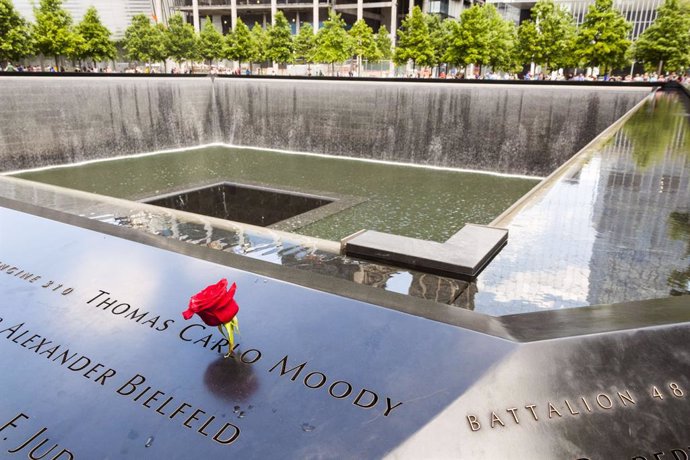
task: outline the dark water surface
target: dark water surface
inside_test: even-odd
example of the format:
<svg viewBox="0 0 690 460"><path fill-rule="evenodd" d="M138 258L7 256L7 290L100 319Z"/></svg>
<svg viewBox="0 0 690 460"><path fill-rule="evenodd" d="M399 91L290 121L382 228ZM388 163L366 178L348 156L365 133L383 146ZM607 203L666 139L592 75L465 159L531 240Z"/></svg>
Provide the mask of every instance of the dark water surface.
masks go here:
<svg viewBox="0 0 690 460"><path fill-rule="evenodd" d="M122 159L18 174L21 178L127 199L138 199L177 189L181 190L197 184L224 181L265 185L310 193L352 196L366 200L357 205L297 230L300 234L333 240L338 240L361 229L369 229L443 242L467 223L487 224L536 184L538 180L447 170L443 170L333 158L214 146L193 150Z"/></svg>
<svg viewBox="0 0 690 460"><path fill-rule="evenodd" d="M659 92L623 125L605 145L592 151L570 169L544 193L535 198L509 222L510 242L480 277L475 302L476 310L496 315L658 298L690 293L690 123L688 98L681 94Z"/></svg>

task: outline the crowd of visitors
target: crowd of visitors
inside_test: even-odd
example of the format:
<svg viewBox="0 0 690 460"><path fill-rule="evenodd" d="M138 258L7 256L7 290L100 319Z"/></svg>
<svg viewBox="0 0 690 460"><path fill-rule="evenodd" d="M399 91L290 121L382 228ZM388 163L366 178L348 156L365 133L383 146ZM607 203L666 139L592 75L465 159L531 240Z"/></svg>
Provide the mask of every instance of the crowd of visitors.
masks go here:
<svg viewBox="0 0 690 460"><path fill-rule="evenodd" d="M524 73L508 73L488 71L481 73L477 71L465 74L462 70L454 69L448 72L444 70L434 74L431 69L426 68L407 74L395 74L395 78L424 78L478 80L540 80L563 81L604 81L627 82L656 82L677 81L681 83L690 83L690 77L686 75L678 75L674 72L666 74L659 74L655 72L639 74L610 75L599 76L592 74L557 72L546 73L542 72L533 74L529 71ZM253 75L249 67L231 69L220 66L204 66L198 69L193 69L190 65L180 68L173 66L166 71L160 66L129 66L122 73L134 73L155 74L159 73L182 74L200 73L234 75ZM8 63L4 68L0 67L0 72L37 72L60 73L70 72L81 73L113 73L114 71L109 65L103 66L96 66L92 65L72 68L59 67L51 65L44 67L37 65L15 65ZM306 74L295 73L294 75L315 76L325 76L321 70L307 70ZM258 68L255 73L261 75L276 75L275 71L271 69ZM355 73L351 71L346 73L337 72L335 76L340 77L356 77Z"/></svg>

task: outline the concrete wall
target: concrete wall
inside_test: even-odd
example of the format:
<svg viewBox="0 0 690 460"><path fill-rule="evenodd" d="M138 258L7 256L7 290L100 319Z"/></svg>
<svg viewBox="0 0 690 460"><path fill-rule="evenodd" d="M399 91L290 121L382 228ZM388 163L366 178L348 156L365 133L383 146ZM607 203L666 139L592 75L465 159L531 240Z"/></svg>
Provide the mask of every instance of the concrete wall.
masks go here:
<svg viewBox="0 0 690 460"><path fill-rule="evenodd" d="M302 80L108 77L100 78L68 77L1 77L0 82L0 170L5 171L188 146L214 142L424 164L536 175L547 175L650 92L648 88L624 87L605 88L550 86L365 82Z"/></svg>

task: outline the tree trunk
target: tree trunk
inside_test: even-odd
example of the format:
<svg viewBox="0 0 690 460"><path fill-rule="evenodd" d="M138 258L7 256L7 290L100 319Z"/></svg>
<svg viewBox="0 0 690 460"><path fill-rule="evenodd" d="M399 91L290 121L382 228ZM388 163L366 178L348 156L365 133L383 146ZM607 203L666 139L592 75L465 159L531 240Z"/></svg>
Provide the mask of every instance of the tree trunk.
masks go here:
<svg viewBox="0 0 690 460"><path fill-rule="evenodd" d="M663 67L663 60L660 60L659 62L657 74L660 75L662 71Z"/></svg>
<svg viewBox="0 0 690 460"><path fill-rule="evenodd" d="M59 62L58 57L56 54L55 57L56 72L59 72Z"/></svg>

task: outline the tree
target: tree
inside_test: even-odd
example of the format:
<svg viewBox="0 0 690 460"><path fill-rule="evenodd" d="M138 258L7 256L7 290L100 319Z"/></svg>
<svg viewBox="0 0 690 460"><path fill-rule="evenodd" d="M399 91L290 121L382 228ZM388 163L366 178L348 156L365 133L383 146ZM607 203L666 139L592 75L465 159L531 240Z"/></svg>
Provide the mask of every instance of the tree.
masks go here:
<svg viewBox="0 0 690 460"><path fill-rule="evenodd" d="M245 23L238 17L234 30L226 36L226 55L229 59L238 61L241 69L242 62L249 62L256 53L252 39L252 33Z"/></svg>
<svg viewBox="0 0 690 460"><path fill-rule="evenodd" d="M11 0L0 0L0 63L5 62L17 61L32 53L31 39L28 24L15 9Z"/></svg>
<svg viewBox="0 0 690 460"><path fill-rule="evenodd" d="M209 17L206 17L202 29L199 34L198 49L199 55L202 59L207 60L209 65L212 65L213 61L222 57L224 53L224 41L223 36L215 27Z"/></svg>
<svg viewBox="0 0 690 460"><path fill-rule="evenodd" d="M295 37L294 44L295 58L310 64L314 62L313 58L316 44L313 27L308 22L307 24L302 25L299 32Z"/></svg>
<svg viewBox="0 0 690 460"><path fill-rule="evenodd" d="M168 22L168 27L166 31L168 56L172 59L177 62L180 67L184 61L193 60L198 56L198 42L196 33L193 26L185 22L181 14L178 13L171 16Z"/></svg>
<svg viewBox="0 0 690 460"><path fill-rule="evenodd" d="M293 52L294 47L290 25L282 11L278 11L275 16L274 24L268 28L265 53L267 58L278 64L284 64L292 62L294 58Z"/></svg>
<svg viewBox="0 0 690 460"><path fill-rule="evenodd" d="M376 43L377 48L379 52L380 59L384 60L391 59L393 53L392 50L392 42L390 34L385 26L386 25L381 25L374 39Z"/></svg>
<svg viewBox="0 0 690 460"><path fill-rule="evenodd" d="M126 57L131 61L146 63L164 61L168 57L167 34L166 30L162 24L153 25L146 14L139 14L132 17L132 21L126 30L123 42Z"/></svg>
<svg viewBox="0 0 690 460"><path fill-rule="evenodd" d="M552 66L561 67L573 64L573 56L572 52L575 29L574 19L570 13L552 0L539 0L532 9L532 19L523 22L518 31L520 55L523 59L542 65L549 70Z"/></svg>
<svg viewBox="0 0 690 460"><path fill-rule="evenodd" d="M621 14L613 8L613 0L596 0L594 4L590 5L582 23L579 28L576 36L574 53L578 63L587 67L603 67L604 74L609 70L626 63L626 52L631 43L627 38L632 26Z"/></svg>
<svg viewBox="0 0 690 460"><path fill-rule="evenodd" d="M249 60L251 62L263 62L267 60L266 53L265 53L267 42L267 34L265 29L257 23L255 23L251 30L251 46L250 50L251 52Z"/></svg>
<svg viewBox="0 0 690 460"><path fill-rule="evenodd" d="M167 73L166 60L170 57L169 52L167 29L162 23L157 23L151 26L151 33L152 45L149 50L149 58L151 62L162 62L165 70Z"/></svg>
<svg viewBox="0 0 690 460"><path fill-rule="evenodd" d="M446 54L448 61L456 65L461 65L466 66L470 64L477 64L482 65L488 63L492 52L495 51L491 47L491 31L489 30L490 24L489 20L483 11L484 7L476 4L469 8L462 11L458 24L452 27L448 49Z"/></svg>
<svg viewBox="0 0 690 460"><path fill-rule="evenodd" d="M76 46L79 59L86 58L91 58L94 62L99 62L114 59L116 54L115 44L110 39L111 33L102 23L95 7L91 6L87 10L81 21L76 28Z"/></svg>
<svg viewBox="0 0 690 460"><path fill-rule="evenodd" d="M59 57L73 52L74 38L71 30L72 20L71 15L62 6L62 0L40 0L39 6L34 8L35 25L33 25L32 34L35 49L44 56L54 56L56 66L59 66Z"/></svg>
<svg viewBox="0 0 690 460"><path fill-rule="evenodd" d="M374 36L373 31L369 25L362 19L356 21L348 33L352 40L353 51L357 58L357 71L359 76L361 72L362 59L363 57L369 60L375 61L379 59L379 51L374 40Z"/></svg>
<svg viewBox="0 0 690 460"><path fill-rule="evenodd" d="M656 67L660 73L664 68L675 71L680 71L690 66L690 12L687 4L682 4L677 0L665 0L664 4L659 8L657 18L640 36L633 46L632 54L635 59L644 63L647 70L652 70Z"/></svg>
<svg viewBox="0 0 690 460"><path fill-rule="evenodd" d="M517 39L517 34L515 25L512 21L503 19L496 9L493 4L485 4L483 8L484 13L489 25L489 42L491 50L489 57L488 64L495 70L509 71L517 70L521 67L515 58L515 51Z"/></svg>
<svg viewBox="0 0 690 460"><path fill-rule="evenodd" d="M431 43L434 54L432 66L436 67L444 63L450 37L451 27L437 15L426 15L425 18L429 31Z"/></svg>
<svg viewBox="0 0 690 460"><path fill-rule="evenodd" d="M398 42L394 52L393 59L395 63L399 65L407 62L412 61L414 69L417 65L424 66L434 65L434 50L429 30L428 25L420 8L416 5L412 11L411 15L405 18L397 32Z"/></svg>
<svg viewBox="0 0 690 460"><path fill-rule="evenodd" d="M344 61L353 55L354 46L351 38L345 30L345 22L340 15L331 10L327 19L317 33L316 38L316 50L314 56L315 62L321 62L331 64L331 73L334 74L334 69L335 63Z"/></svg>

